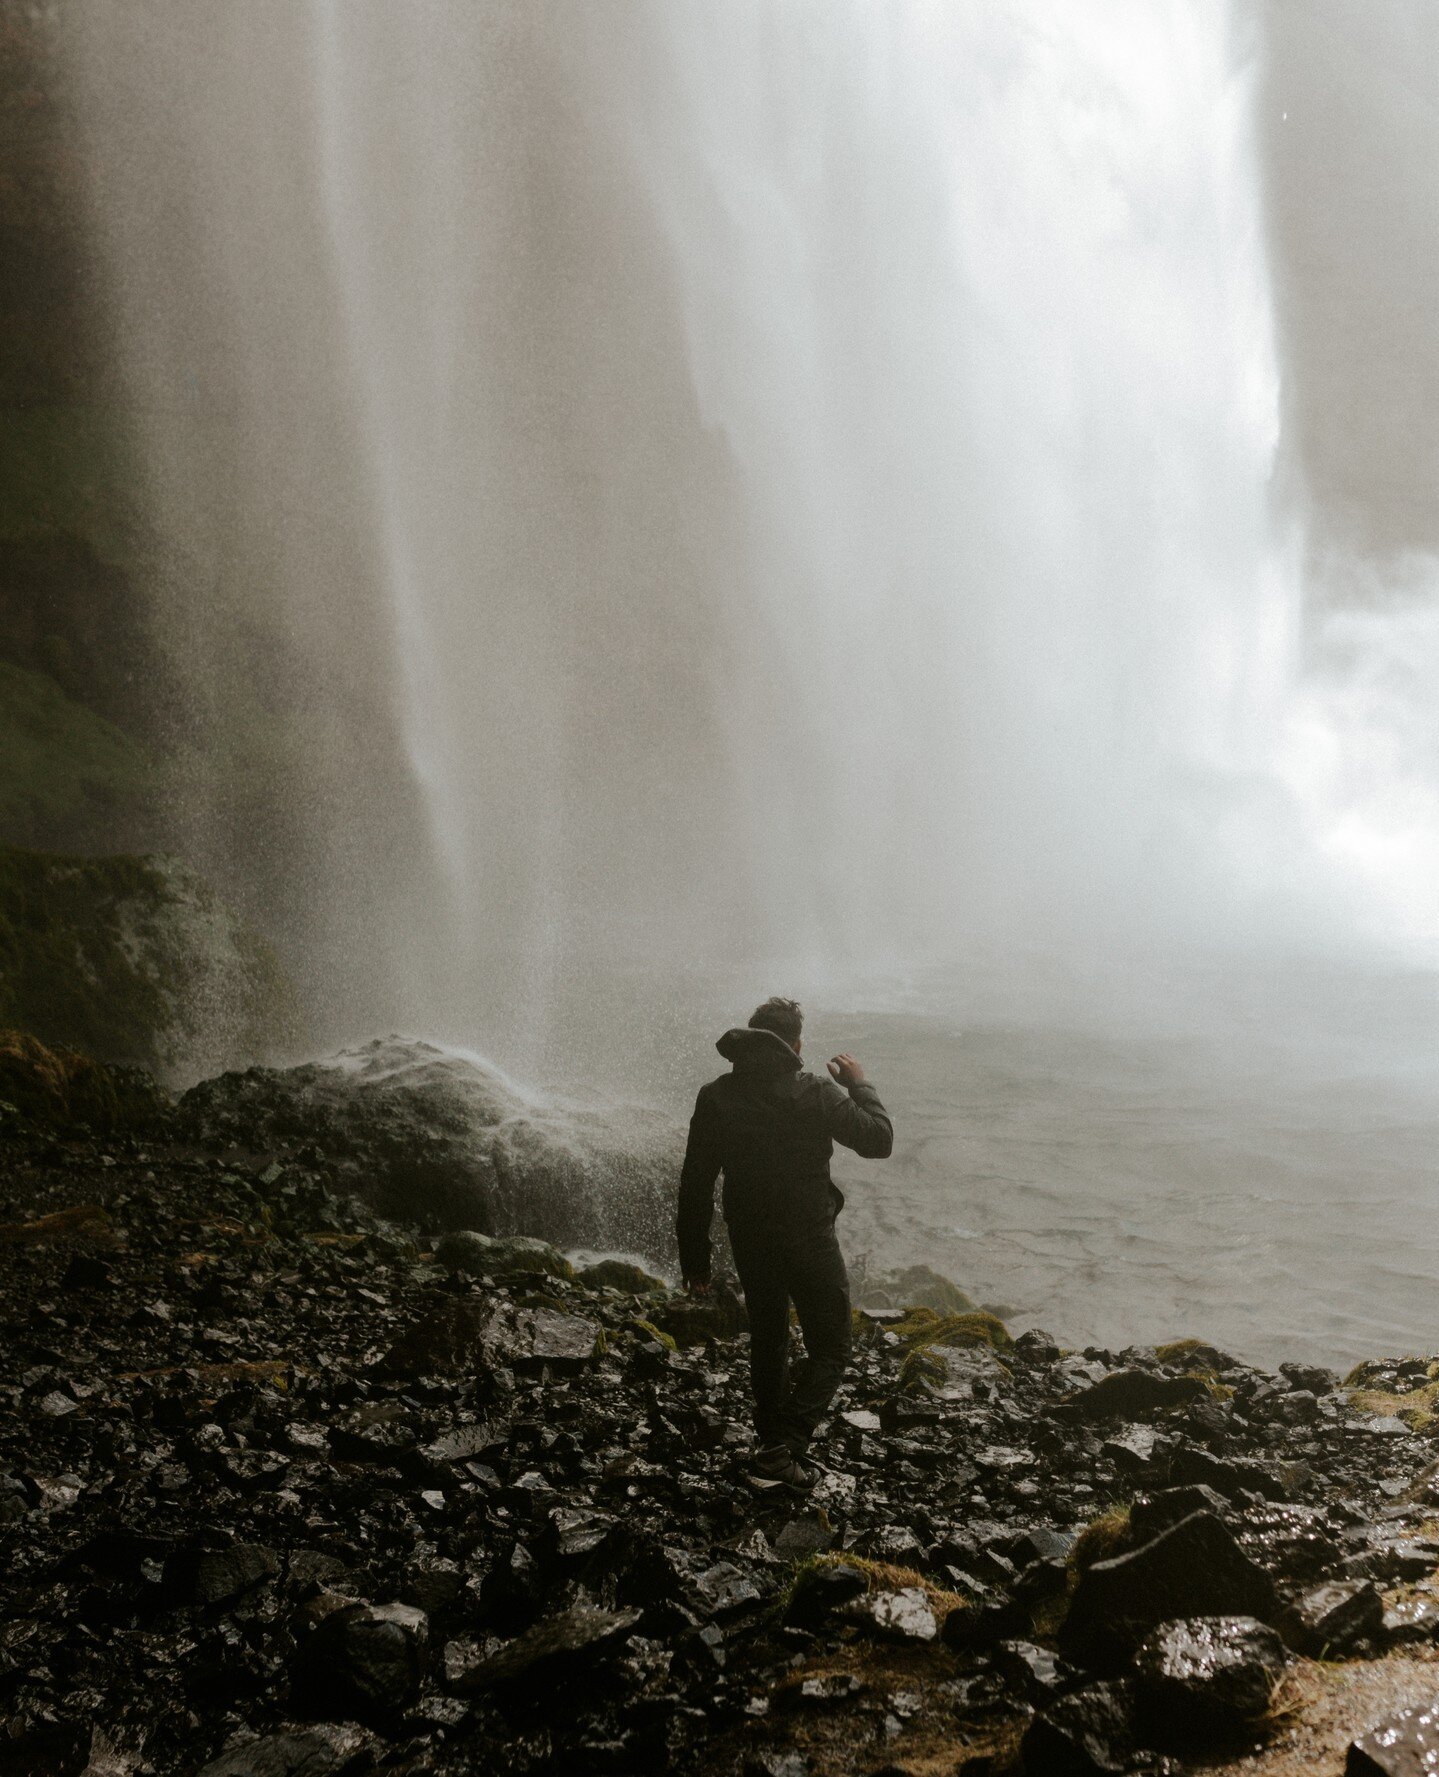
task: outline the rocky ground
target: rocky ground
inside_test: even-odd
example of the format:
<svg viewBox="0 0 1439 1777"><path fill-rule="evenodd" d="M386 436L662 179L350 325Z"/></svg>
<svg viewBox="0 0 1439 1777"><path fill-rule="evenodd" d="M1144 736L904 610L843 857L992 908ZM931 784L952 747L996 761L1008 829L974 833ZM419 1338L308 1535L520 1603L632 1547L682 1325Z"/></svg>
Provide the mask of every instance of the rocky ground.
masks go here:
<svg viewBox="0 0 1439 1777"><path fill-rule="evenodd" d="M1001 1324L913 1274L930 1304L860 1314L855 1368L818 1447L819 1481L806 1498L748 1477L743 1336L734 1303L696 1306L618 1262L577 1272L555 1249L525 1239L426 1235L376 1217L319 1149L210 1151L166 1138L47 1134L10 1116L0 1151L0 1773L314 1773L368 1768L710 1774L1077 1772L1344 1769L1346 1743L1400 1703L1438 1699L1439 1500L1427 1360L1375 1366L1348 1386L1320 1369L1264 1374L1195 1341L1156 1350L1067 1352L1041 1332L1011 1340ZM1347 1756L1350 1771L1396 1772L1427 1730L1421 1712ZM1344 1684L1392 1668L1394 1684Z"/></svg>

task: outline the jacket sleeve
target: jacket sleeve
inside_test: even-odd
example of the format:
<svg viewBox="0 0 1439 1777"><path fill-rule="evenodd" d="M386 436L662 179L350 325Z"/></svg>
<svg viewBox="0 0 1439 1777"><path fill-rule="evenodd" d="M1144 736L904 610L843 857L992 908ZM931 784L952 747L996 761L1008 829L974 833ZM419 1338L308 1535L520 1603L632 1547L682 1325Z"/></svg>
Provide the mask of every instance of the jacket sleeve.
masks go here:
<svg viewBox="0 0 1439 1777"><path fill-rule="evenodd" d="M692 1115L679 1188L677 1230L682 1275L686 1282L706 1282L711 1275L711 1244L710 1233L714 1204L714 1188L722 1166L716 1116L705 1091L700 1092Z"/></svg>
<svg viewBox="0 0 1439 1777"><path fill-rule="evenodd" d="M864 1158L881 1159L889 1157L893 1147L893 1126L874 1086L865 1081L845 1089L832 1080L822 1082L822 1103L826 1130L833 1140Z"/></svg>

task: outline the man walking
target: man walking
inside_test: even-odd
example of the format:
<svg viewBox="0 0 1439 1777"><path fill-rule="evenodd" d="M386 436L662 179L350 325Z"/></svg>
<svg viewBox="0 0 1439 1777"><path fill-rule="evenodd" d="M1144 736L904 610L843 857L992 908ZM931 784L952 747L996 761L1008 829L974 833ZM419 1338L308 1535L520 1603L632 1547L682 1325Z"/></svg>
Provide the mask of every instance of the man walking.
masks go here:
<svg viewBox="0 0 1439 1777"><path fill-rule="evenodd" d="M692 1117L679 1191L678 1234L683 1279L692 1294L709 1290L714 1185L723 1171L723 1210L749 1317L758 1473L796 1487L812 1478L800 1460L840 1381L850 1353L851 1328L847 1273L835 1234L835 1219L844 1201L829 1174L834 1141L867 1158L886 1158L892 1152L893 1132L888 1114L855 1058L842 1053L828 1063L829 1080L801 1070L802 1009L792 1000L772 997L756 1010L745 1027L728 1030L715 1046L733 1068L700 1090ZM807 1357L789 1374L789 1309L794 1303Z"/></svg>

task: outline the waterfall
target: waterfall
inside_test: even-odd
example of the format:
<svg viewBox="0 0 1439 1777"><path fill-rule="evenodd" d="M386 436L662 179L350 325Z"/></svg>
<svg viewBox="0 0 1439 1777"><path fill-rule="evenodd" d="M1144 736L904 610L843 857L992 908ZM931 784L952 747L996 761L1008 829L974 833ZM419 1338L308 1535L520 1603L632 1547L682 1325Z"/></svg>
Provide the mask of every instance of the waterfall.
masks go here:
<svg viewBox="0 0 1439 1777"><path fill-rule="evenodd" d="M222 533L266 536L263 594L277 643L376 693L397 771L367 770L375 800L413 800L412 838L320 874L335 910L330 952L391 956L398 1014L469 1039L479 1006L515 1005L541 1021L592 966L778 973L818 988L992 950L1073 952L1116 961L1148 946L1256 944L1301 929L1350 942L1361 925L1316 759L1345 733L1332 696L1302 684L1304 616L1297 533L1273 497L1279 382L1254 130L1254 72L1226 12L1177 0L995 0L995 4L529 0L316 0L257 4L197 21L160 8L94 9L79 31L106 191L111 283L170 504L223 508ZM315 744L343 764L353 734L327 679ZM185 363L204 420L153 396ZM354 912L356 874L390 886ZM315 800L314 845L339 814Z"/></svg>

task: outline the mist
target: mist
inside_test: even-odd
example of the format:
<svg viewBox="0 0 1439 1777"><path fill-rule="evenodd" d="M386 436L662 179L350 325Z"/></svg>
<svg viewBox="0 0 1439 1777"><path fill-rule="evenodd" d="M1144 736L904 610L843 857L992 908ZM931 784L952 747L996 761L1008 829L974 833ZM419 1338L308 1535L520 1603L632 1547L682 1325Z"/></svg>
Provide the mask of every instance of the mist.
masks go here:
<svg viewBox="0 0 1439 1777"><path fill-rule="evenodd" d="M95 229L161 526L203 581L156 620L221 702L229 695L218 606L234 601L314 687L306 758L273 786L293 811L284 875L307 893L275 890L198 786L188 819L288 946L327 1028L346 1033L383 1016L467 1040L504 1030L520 1051L576 1012L597 973L793 979L830 1000L958 960L1032 998L1053 965L1140 978L1175 952L1431 960L1433 586L1417 491L1402 522L1350 423L1371 385L1344 364L1401 351L1402 203L1361 274L1345 232L1381 230L1360 188L1322 176L1295 136L1333 102L1344 10L1016 7L774 8L386 5L157 9L137 3L84 15L76 59L99 168ZM1392 299L1335 343L1333 319L1363 275ZM1353 79L1342 94L1350 131L1400 129Z"/></svg>

